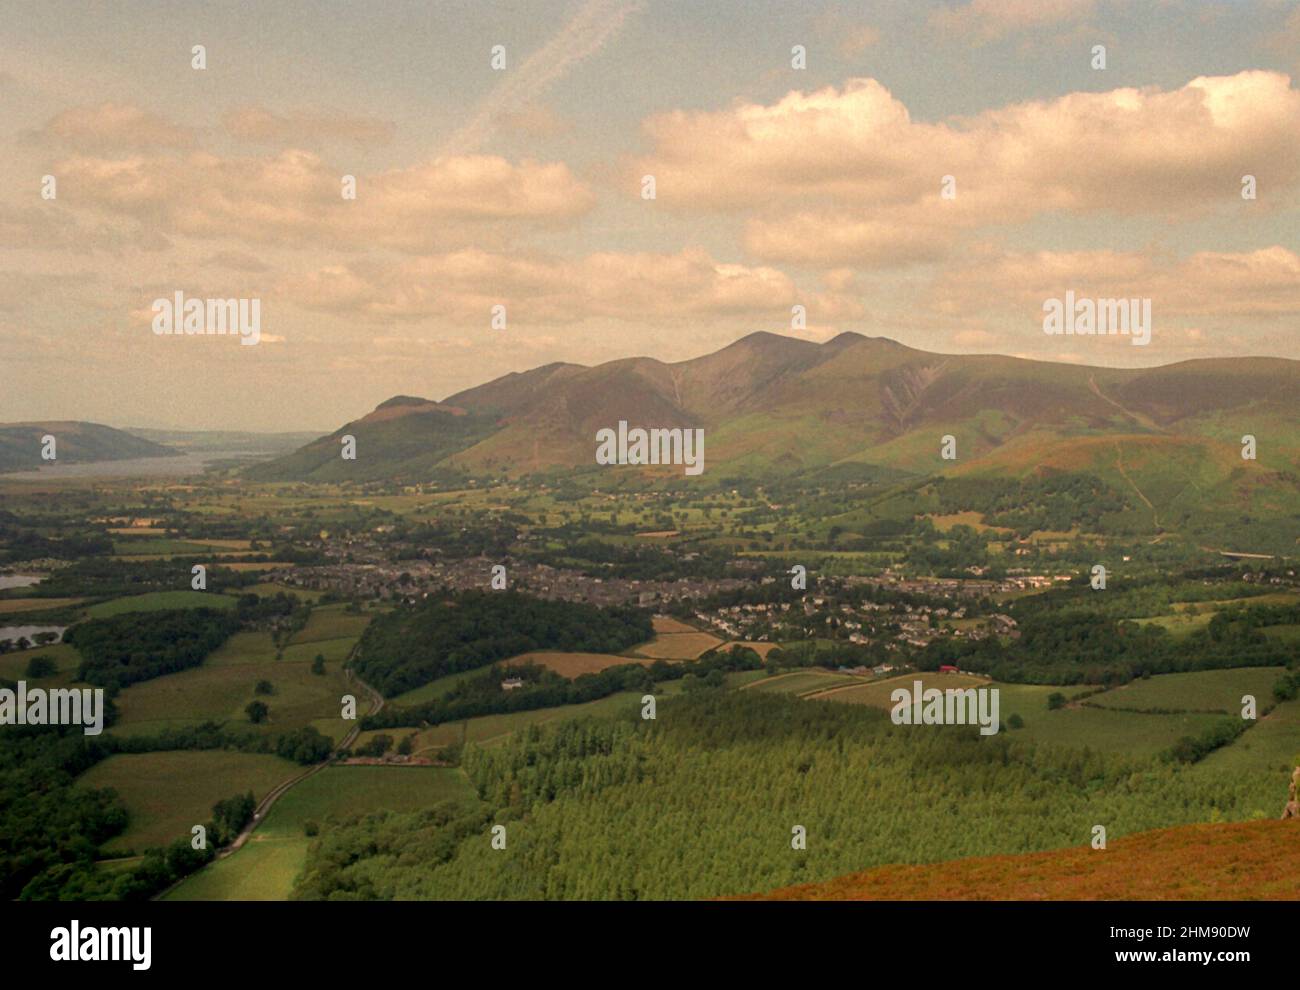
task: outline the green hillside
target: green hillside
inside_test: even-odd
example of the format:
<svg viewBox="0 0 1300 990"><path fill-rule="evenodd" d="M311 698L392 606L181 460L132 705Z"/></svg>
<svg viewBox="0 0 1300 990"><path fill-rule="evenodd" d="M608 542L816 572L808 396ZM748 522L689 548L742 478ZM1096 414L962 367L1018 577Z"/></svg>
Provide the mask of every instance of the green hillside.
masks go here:
<svg viewBox="0 0 1300 990"><path fill-rule="evenodd" d="M144 458L180 456L180 452L158 443L100 424L75 421L51 421L0 424L0 472L34 469L53 462L42 459L43 437L55 437L55 463L79 463Z"/></svg>

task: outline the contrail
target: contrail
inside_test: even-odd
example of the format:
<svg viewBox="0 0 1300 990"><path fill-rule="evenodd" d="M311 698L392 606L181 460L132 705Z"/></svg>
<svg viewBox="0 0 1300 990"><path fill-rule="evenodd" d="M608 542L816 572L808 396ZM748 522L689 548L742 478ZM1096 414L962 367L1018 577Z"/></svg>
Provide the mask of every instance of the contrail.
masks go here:
<svg viewBox="0 0 1300 990"><path fill-rule="evenodd" d="M557 34L516 68L507 67L502 80L480 102L471 119L448 139L441 150L442 155L461 155L475 153L487 139L501 114L521 107L537 97L552 84L562 78L574 65L600 50L607 41L615 35L627 17L641 8L641 2L619 3L614 0L589 0L576 16Z"/></svg>

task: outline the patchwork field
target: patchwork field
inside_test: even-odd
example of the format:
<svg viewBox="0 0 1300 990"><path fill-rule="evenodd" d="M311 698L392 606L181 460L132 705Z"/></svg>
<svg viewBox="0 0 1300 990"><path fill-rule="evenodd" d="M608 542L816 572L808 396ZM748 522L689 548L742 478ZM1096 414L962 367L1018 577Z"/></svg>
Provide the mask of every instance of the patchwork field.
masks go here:
<svg viewBox="0 0 1300 990"><path fill-rule="evenodd" d="M412 811L431 806L445 800L476 801L477 795L460 769L420 767L332 766L294 786L279 799L243 847L228 857L211 863L168 894L167 900L286 900L304 863L311 838L306 835L305 825L379 810Z"/></svg>
<svg viewBox="0 0 1300 990"><path fill-rule="evenodd" d="M108 845L110 850L134 850L138 853L150 847L166 845L177 838L189 838L191 826L209 821L212 807L219 800L251 791L258 800L277 784L300 772L298 765L275 756L221 751L185 751L115 755L96 765L78 779L87 787L115 789L128 809L130 820L126 831Z"/></svg>

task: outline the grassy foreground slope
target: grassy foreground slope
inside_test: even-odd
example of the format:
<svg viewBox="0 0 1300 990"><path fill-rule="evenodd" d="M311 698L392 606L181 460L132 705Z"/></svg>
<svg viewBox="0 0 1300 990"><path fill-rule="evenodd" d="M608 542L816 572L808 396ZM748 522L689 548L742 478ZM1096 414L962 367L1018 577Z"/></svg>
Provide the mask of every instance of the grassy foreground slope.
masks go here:
<svg viewBox="0 0 1300 990"><path fill-rule="evenodd" d="M925 865L899 865L878 868L820 883L802 884L741 898L759 900L1300 900L1300 822L1279 820L1226 824L1200 824L1137 834L1112 841L1105 850L1078 847L1014 856L989 856Z"/></svg>
<svg viewBox="0 0 1300 990"><path fill-rule="evenodd" d="M217 860L186 879L165 897L170 900L287 900L305 863L310 842L308 825L375 811L414 811L444 800L475 801L475 794L459 769L425 767L336 766L307 779L284 795L271 809L266 820L245 845L229 857Z"/></svg>

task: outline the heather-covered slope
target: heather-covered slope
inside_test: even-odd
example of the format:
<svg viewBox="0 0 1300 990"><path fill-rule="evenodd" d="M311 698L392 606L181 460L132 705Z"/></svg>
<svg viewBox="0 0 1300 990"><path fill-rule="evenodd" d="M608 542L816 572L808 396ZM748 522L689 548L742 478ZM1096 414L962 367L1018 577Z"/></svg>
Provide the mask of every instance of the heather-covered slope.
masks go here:
<svg viewBox="0 0 1300 990"><path fill-rule="evenodd" d="M1130 835L1110 842L1104 851L1085 846L1021 855L979 857L932 864L882 867L820 883L802 884L742 898L760 900L1300 900L1300 823L1289 821L1258 821L1232 824L1200 824Z"/></svg>

